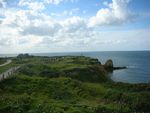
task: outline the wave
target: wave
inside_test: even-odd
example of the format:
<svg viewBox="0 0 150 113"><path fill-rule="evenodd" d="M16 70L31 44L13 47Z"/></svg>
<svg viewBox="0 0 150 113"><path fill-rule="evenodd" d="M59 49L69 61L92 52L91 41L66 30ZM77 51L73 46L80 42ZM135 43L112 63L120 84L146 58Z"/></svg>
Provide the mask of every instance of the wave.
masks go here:
<svg viewBox="0 0 150 113"><path fill-rule="evenodd" d="M137 68L137 66L135 65L131 65L127 66L127 68Z"/></svg>

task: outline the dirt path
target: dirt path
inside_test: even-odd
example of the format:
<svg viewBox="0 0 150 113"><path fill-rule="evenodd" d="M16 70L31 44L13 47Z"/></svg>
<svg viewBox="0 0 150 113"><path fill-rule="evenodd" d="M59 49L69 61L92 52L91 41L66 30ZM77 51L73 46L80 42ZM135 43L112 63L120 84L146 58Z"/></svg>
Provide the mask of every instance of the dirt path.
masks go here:
<svg viewBox="0 0 150 113"><path fill-rule="evenodd" d="M13 60L7 60L5 63L0 65L0 67L10 64L12 61Z"/></svg>

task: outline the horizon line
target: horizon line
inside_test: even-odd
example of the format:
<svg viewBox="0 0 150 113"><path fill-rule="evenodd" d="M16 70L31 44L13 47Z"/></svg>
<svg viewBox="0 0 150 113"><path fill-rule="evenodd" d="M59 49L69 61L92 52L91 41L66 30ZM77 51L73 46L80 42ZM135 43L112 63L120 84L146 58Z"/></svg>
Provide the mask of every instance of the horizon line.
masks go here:
<svg viewBox="0 0 150 113"><path fill-rule="evenodd" d="M95 52L139 52L150 51L150 50L105 50L101 51L67 51L69 52L65 51L61 52L62 51L52 52L37 52L39 53L35 52L25 52L11 53L0 53L0 55L3 55L8 54L6 55L11 54L9 55L16 54L14 55L19 54L26 54L24 53L33 54L44 54L51 53L51 54L55 53L53 54L57 53L55 54L60 53L82 53Z"/></svg>

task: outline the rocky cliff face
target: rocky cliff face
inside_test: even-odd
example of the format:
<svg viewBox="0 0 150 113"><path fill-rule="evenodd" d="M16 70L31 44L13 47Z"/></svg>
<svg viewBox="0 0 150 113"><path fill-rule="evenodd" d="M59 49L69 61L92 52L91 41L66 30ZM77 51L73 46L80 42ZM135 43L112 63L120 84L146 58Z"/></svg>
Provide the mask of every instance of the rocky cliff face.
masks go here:
<svg viewBox="0 0 150 113"><path fill-rule="evenodd" d="M104 68L109 72L113 72L113 62L110 58L109 61L108 59L104 65Z"/></svg>

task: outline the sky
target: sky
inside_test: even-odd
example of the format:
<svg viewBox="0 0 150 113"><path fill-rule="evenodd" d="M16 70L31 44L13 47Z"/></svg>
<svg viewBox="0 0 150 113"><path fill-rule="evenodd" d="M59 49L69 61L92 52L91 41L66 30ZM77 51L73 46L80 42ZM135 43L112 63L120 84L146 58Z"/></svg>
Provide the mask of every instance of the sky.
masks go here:
<svg viewBox="0 0 150 113"><path fill-rule="evenodd" d="M150 50L150 0L0 0L0 54L7 53L27 53L68 52L91 51L129 51L146 50Z"/></svg>

